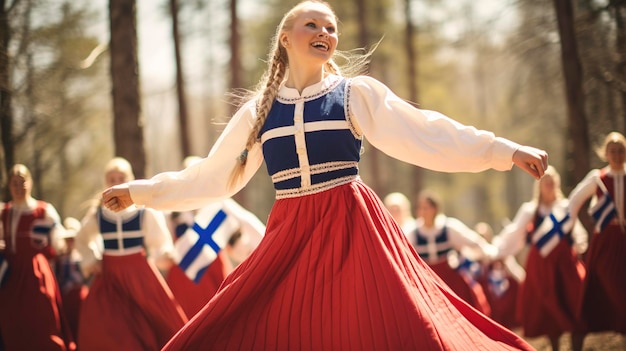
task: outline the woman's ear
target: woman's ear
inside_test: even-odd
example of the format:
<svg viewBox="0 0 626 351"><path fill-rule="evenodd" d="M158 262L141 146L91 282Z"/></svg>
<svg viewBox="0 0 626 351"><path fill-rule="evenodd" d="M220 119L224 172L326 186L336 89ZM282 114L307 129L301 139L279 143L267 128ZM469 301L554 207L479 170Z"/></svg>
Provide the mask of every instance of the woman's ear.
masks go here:
<svg viewBox="0 0 626 351"><path fill-rule="evenodd" d="M280 38L280 41L283 47L287 48L289 45L289 41L288 36L284 33L283 33Z"/></svg>

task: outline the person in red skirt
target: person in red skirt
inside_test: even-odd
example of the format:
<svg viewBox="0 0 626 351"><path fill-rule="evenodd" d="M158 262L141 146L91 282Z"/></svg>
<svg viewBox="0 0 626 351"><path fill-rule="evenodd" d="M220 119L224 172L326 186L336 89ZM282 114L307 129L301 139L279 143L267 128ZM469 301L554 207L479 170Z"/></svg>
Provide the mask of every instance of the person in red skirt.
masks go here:
<svg viewBox="0 0 626 351"><path fill-rule="evenodd" d="M420 192L417 199L416 210L417 216L415 229L408 234L408 239L413 245L418 254L450 287L456 294L475 308L489 317L491 312L485 293L477 279L480 273L480 260L495 254L496 249L492 246L482 237L459 220L445 215L441 210L441 202L436 193L427 189Z"/></svg>
<svg viewBox="0 0 626 351"><path fill-rule="evenodd" d="M525 265L526 276L520 287L517 310L517 315L522 326L524 336L532 338L545 336L549 338L553 350L558 351L560 335L571 332L571 344L574 351L581 350L585 327L577 316L577 304L582 293L582 285L585 274L585 268L579 257L587 250L587 233L580 221L572 218L568 212L568 200L564 196L561 189L560 176L554 167L549 166L542 179L536 182L532 200L522 204L513 221L500 232L497 244L499 252L496 258L502 258L515 254L526 245L531 245Z"/></svg>
<svg viewBox="0 0 626 351"><path fill-rule="evenodd" d="M66 229L65 233L62 237L65 242L65 249L58 254L55 260L55 274L60 288L63 306L74 340L76 341L79 322L80 308L88 293L88 286L81 269L81 263L82 259L78 251L75 246L75 236L81 226L79 219L71 217L66 217L62 223Z"/></svg>
<svg viewBox="0 0 626 351"><path fill-rule="evenodd" d="M516 332L520 325L519 320L516 315L517 298L520 284L524 281L526 274L524 269L513 255L508 256L497 260L485 260L481 261L480 275L477 279L484 291L491 309L491 313L490 317L504 326ZM474 230L493 245L497 245L500 238L494 235L492 227L487 222L479 222L474 226Z"/></svg>
<svg viewBox="0 0 626 351"><path fill-rule="evenodd" d="M254 214L246 210L233 199L229 198L204 207L201 211L197 211L177 213L175 218L180 235L176 237L175 241L176 264L172 265L166 275L166 280L172 291L188 316L193 317L212 297L228 274L251 254L262 238L266 227ZM213 220L222 220L221 224L208 233L203 233L205 241L209 236L216 244L210 248L205 246L205 250L190 260L191 255L195 255L193 248L188 239L198 235L195 229L197 217L208 215ZM195 218L189 215L195 213ZM187 221L181 222L187 216ZM223 221L219 216L224 216ZM180 233L181 228L185 229Z"/></svg>
<svg viewBox="0 0 626 351"><path fill-rule="evenodd" d="M193 254L193 245L189 245L188 237L197 235L193 228L195 218L199 211L172 212L168 217L171 231L173 237L178 264L173 264L165 274L166 280L174 295L189 318L193 317L212 297L228 274L254 250L262 238L266 226L252 213L245 209L234 200L230 198L210 205L211 208L205 208L200 213L207 213L215 220L219 222L210 233L202 233L216 242L217 246L212 247L197 254L192 261L185 256ZM199 156L188 156L184 161L184 166L187 167L200 160Z"/></svg>
<svg viewBox="0 0 626 351"><path fill-rule="evenodd" d="M77 343L81 351L106 350L159 350L188 320L157 268L167 270L172 263L173 244L163 213L149 208L141 209L131 206L122 211L114 212L98 205L91 208L82 220L82 226L76 236L77 248L82 256L82 268L86 277L93 275L88 294L81 307ZM127 160L116 156L106 165L104 174L106 186L112 186L134 179L131 166Z"/></svg>
<svg viewBox="0 0 626 351"><path fill-rule="evenodd" d="M63 308L59 286L50 263L59 251L64 249L63 234L65 230L62 225L58 213L52 204L33 198L31 194L33 183L31 173L24 164L15 164L7 175L11 199L0 208L0 254L4 259L6 265L2 271L5 275L0 284L0 340L3 344L0 348L7 351L16 350L75 350L76 348Z"/></svg>
<svg viewBox="0 0 626 351"><path fill-rule="evenodd" d="M533 349L525 341L465 303L421 260L378 196L358 176L358 165L364 136L376 147L401 160L438 171L480 171L490 168L508 171L514 164L539 179L547 166L547 152L531 147L524 146L459 123L437 112L418 109L397 96L382 83L368 76L350 76L353 68L364 68L369 54L359 56L342 70L333 59L338 42L337 19L327 3L306 0L287 12L277 29L268 58L268 69L256 93L238 109L205 159L181 171L160 173L150 179L136 180L103 191L103 204L113 211L120 211L133 203L163 210L191 210L233 195L245 186L264 162L276 190L276 200L268 218L265 236L251 255L230 274L207 305L169 341L163 350L458 350Z"/></svg>
<svg viewBox="0 0 626 351"><path fill-rule="evenodd" d="M584 291L579 308L579 313L588 326L589 332L613 331L622 334L626 334L626 281L623 276L626 271L626 228L625 209L626 187L624 186L626 177L626 140L621 133L611 132L606 136L603 144L598 152L599 156L609 164L605 167L592 170L569 194L571 216L576 216L588 199L592 199L589 210L595 223L594 230L585 259L587 274L584 284Z"/></svg>

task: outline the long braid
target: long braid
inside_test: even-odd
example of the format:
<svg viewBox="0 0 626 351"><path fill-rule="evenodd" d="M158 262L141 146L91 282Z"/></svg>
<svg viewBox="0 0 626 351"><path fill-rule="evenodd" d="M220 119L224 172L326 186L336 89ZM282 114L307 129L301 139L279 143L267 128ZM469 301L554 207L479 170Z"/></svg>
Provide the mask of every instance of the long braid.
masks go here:
<svg viewBox="0 0 626 351"><path fill-rule="evenodd" d="M258 140L258 135L265 122L286 72L287 60L286 51L278 44L278 36L274 40L275 51L268 64L268 69L262 82L264 86L260 92L260 99L256 106L256 119L253 127L247 139L245 148L238 158L238 162L232 172L229 181L229 186L233 187L237 181L243 174L247 161L248 152Z"/></svg>

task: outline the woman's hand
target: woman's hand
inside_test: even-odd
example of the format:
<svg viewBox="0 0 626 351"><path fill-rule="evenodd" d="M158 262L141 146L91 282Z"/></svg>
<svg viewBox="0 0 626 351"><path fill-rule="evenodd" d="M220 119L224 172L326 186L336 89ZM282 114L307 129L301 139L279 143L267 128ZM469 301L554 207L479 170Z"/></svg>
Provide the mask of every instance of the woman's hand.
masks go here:
<svg viewBox="0 0 626 351"><path fill-rule="evenodd" d="M128 207L133 204L132 198L131 198L128 186L127 184L121 184L109 188L105 190L102 194L102 202L105 207L111 211L118 212Z"/></svg>
<svg viewBox="0 0 626 351"><path fill-rule="evenodd" d="M543 150L528 146L521 146L513 155L513 163L520 168L528 173L536 179L540 179L543 175L548 166L548 154Z"/></svg>

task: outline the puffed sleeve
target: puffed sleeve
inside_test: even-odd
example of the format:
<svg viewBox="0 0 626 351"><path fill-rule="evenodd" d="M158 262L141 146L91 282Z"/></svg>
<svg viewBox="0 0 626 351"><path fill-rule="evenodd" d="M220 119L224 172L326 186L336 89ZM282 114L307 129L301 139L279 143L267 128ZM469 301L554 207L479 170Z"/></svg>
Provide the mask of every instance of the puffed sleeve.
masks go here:
<svg viewBox="0 0 626 351"><path fill-rule="evenodd" d="M536 202L525 202L519 209L513 221L504 227L501 232L497 235L498 240L493 242L498 249L498 253L497 258L502 258L511 255L516 255L526 244L527 226L533 219L537 206Z"/></svg>
<svg viewBox="0 0 626 351"><path fill-rule="evenodd" d="M472 252L472 258L477 259L483 257L493 257L496 253L496 249L490 244L479 234L467 226L457 218L447 217L446 221L446 225L450 242L455 249L459 251L470 249L469 251Z"/></svg>
<svg viewBox="0 0 626 351"><path fill-rule="evenodd" d="M233 195L243 188L260 167L263 161L263 157L260 143L256 143L248 153L247 163L243 175L233 188L229 189L228 184L231 173L237 162L237 158L245 147L246 141L254 123L254 101L250 101L240 108L231 119L211 150L207 157L181 171L160 173L150 179L133 181L129 183L130 194L134 203L139 206L145 206L160 210L184 211L198 209L212 202L221 200Z"/></svg>
<svg viewBox="0 0 626 351"><path fill-rule="evenodd" d="M102 253L98 244L100 233L96 214L97 208L95 207L91 207L81 221L81 228L77 233L75 238L76 248L82 257L81 266L82 273L86 276L91 275L95 264L102 259Z"/></svg>
<svg viewBox="0 0 626 351"><path fill-rule="evenodd" d="M144 233L144 243L149 257L154 261L158 268L165 269L169 268L174 247L172 237L168 228L165 216L162 212L149 208L145 208L142 220L142 230Z"/></svg>
<svg viewBox="0 0 626 351"><path fill-rule="evenodd" d="M433 170L445 172L477 172L492 168L498 170L511 170L513 163L511 158L520 145L504 138L496 137L493 133L466 126L438 112L418 109L397 96L386 86L373 78L366 76L360 76L352 79L350 84L349 113L351 121L357 131L362 133L372 145L389 155L402 161Z"/></svg>
<svg viewBox="0 0 626 351"><path fill-rule="evenodd" d="M63 238L66 230L63 226L61 222L60 217L55 207L51 203L46 203L46 209L45 211L47 219L52 225L50 233L50 243L51 245L57 253L64 251L66 246L65 242Z"/></svg>
<svg viewBox="0 0 626 351"><path fill-rule="evenodd" d="M569 212L573 219L578 218L578 215L581 208L588 199L592 197L596 194L600 174L600 170L594 169L587 174L583 179L570 193L568 197L569 203Z"/></svg>

